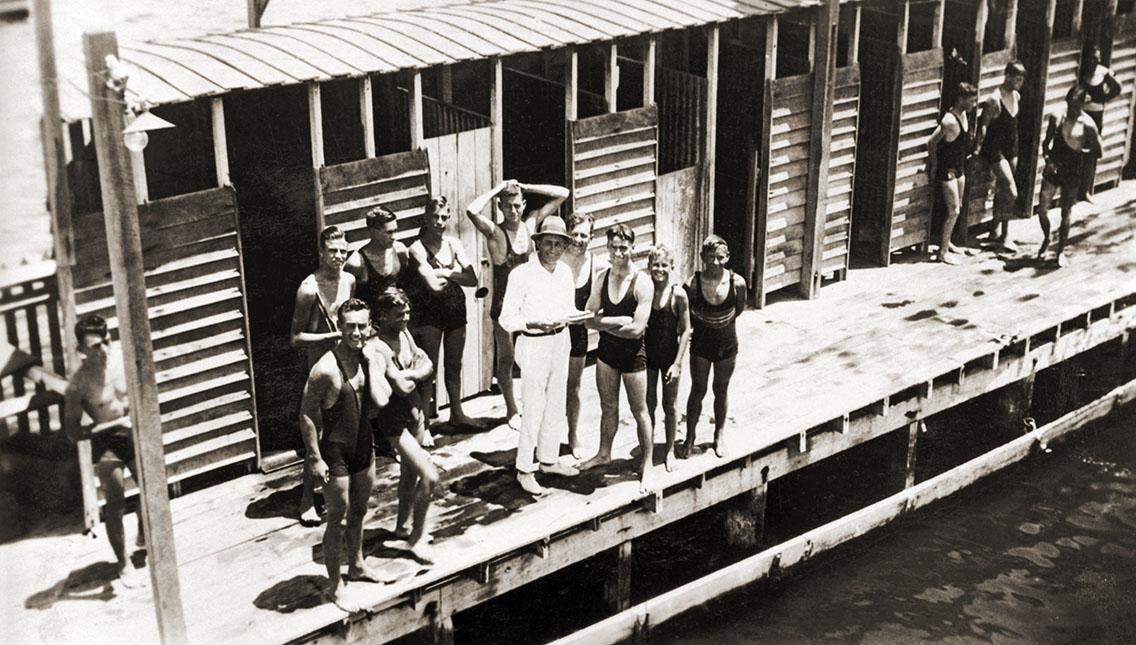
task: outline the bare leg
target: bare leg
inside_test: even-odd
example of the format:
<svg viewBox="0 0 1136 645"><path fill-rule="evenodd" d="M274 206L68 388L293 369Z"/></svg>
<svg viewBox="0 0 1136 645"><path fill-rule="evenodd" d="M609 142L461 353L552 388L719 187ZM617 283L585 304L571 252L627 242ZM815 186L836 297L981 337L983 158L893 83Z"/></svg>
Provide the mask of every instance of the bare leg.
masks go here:
<svg viewBox="0 0 1136 645"><path fill-rule="evenodd" d="M462 366L466 337L466 325L458 328L445 332L443 338L444 351L445 385L449 401L450 423L455 425L478 426L464 412L462 404Z"/></svg>
<svg viewBox="0 0 1136 645"><path fill-rule="evenodd" d="M416 558L425 563L432 563L433 559L429 546L430 536L426 529L426 520L434 489L439 480L438 472L430 459L429 455L409 433L404 431L398 439L398 449L402 456L402 463L412 471L415 482L412 495L413 506L412 527L407 539L407 547ZM402 526L402 507L400 503L400 526ZM402 494L402 487L400 482L400 499Z"/></svg>
<svg viewBox="0 0 1136 645"><path fill-rule="evenodd" d="M992 168L996 181L996 199L995 209L998 222L997 231L997 240L1005 249L1011 251L1015 250L1012 244L1008 241L1009 221L1013 216L1018 196L1018 192L1014 174L1016 166L1016 158L1009 160L1003 158Z"/></svg>
<svg viewBox="0 0 1136 645"><path fill-rule="evenodd" d="M120 581L124 587L132 588L144 585L145 581L136 571L126 551L124 525L123 520L125 503L124 496L124 480L123 465L121 461L107 459L96 464L95 469L105 496L104 519L108 539L116 560Z"/></svg>
<svg viewBox="0 0 1136 645"><path fill-rule="evenodd" d="M613 444L619 421L619 403L620 371L598 359L596 365L596 382L601 407L600 440L600 446L597 455L579 466L581 471L610 462Z"/></svg>
<svg viewBox="0 0 1136 645"><path fill-rule="evenodd" d="M939 182L944 196L947 213L940 231L940 242L939 261L947 263L956 263L957 261L952 259L952 254L961 251L952 242L953 232L960 214L961 198L965 180L961 178Z"/></svg>
<svg viewBox="0 0 1136 645"><path fill-rule="evenodd" d="M427 447L433 447L433 439L428 430L430 421L436 414L436 369L433 375L419 384L419 408L425 421L427 432L423 445ZM442 339L442 331L438 328L431 326L422 326L411 331L416 344L427 354L433 365L438 366Z"/></svg>
<svg viewBox="0 0 1136 645"><path fill-rule="evenodd" d="M725 454L722 442L722 432L724 428L728 412L728 387L736 365L736 356L714 362L714 375L713 384L715 421L714 444L714 449L719 458Z"/></svg>
<svg viewBox="0 0 1136 645"><path fill-rule="evenodd" d="M1042 240L1038 255L1038 260L1043 259L1049 246L1051 239L1051 227L1049 219L1049 210L1051 206L1053 194L1056 188L1047 181L1043 181L1039 197L1039 204L1037 213L1038 221L1042 231Z"/></svg>
<svg viewBox="0 0 1136 645"><path fill-rule="evenodd" d="M650 490L651 471L653 464L653 425L648 414L645 397L646 393L646 371L622 374L622 381L627 393L630 409L636 423L639 445L641 453L638 471L640 476L640 493L646 493Z"/></svg>
<svg viewBox="0 0 1136 645"><path fill-rule="evenodd" d="M331 476L324 486L327 511L327 523L323 540L323 555L328 577L326 592L330 599L338 605L345 601L341 596L341 575L340 571L343 535L343 522L347 513L348 491L350 480L347 476ZM344 610L351 610L343 606Z"/></svg>
<svg viewBox="0 0 1136 645"><path fill-rule="evenodd" d="M649 416L652 428L656 421L655 413L658 403L658 397L657 390L659 378L659 371L648 367L646 371L646 394L645 398L647 411Z"/></svg>
<svg viewBox="0 0 1136 645"><path fill-rule="evenodd" d="M680 378L674 378L669 381L665 381L662 386L663 408L666 437L665 466L667 471L673 471L675 467L675 444L678 420L677 411L677 401Z"/></svg>
<svg viewBox="0 0 1136 645"><path fill-rule="evenodd" d="M346 537L348 557L348 566L346 580L378 583L389 581L366 565L362 550L363 523L368 510L368 505L374 482L374 470L373 463L363 470L350 476L348 506L346 516Z"/></svg>
<svg viewBox="0 0 1136 645"><path fill-rule="evenodd" d="M314 493L315 485L308 460L304 458L302 468L302 486L301 499L299 509L299 516L301 524L305 526L317 526L321 521L320 515L316 510L314 504Z"/></svg>
<svg viewBox="0 0 1136 645"><path fill-rule="evenodd" d="M1059 266L1066 266L1068 262L1065 251L1068 241L1070 229L1072 209L1077 199L1077 187L1063 186L1061 189L1061 217L1058 235L1057 260Z"/></svg>
<svg viewBox="0 0 1136 645"><path fill-rule="evenodd" d="M580 388L582 373L585 366L585 357L570 357L567 383L566 400L566 414L568 426L568 439L574 458L581 459L581 448L578 433L578 427L580 407Z"/></svg>
<svg viewBox="0 0 1136 645"><path fill-rule="evenodd" d="M400 462L400 475L397 490L398 503L395 530L397 536L404 539L410 536L411 531L409 525L413 506L414 494L417 484L417 469L401 457ZM395 447L403 458L403 452L396 441Z"/></svg>
<svg viewBox="0 0 1136 645"><path fill-rule="evenodd" d="M506 417L510 426L515 430L520 430L518 411L514 391L514 385L512 376L514 361L514 351L512 334L501 327L498 321L494 320L493 324L494 336L496 348L495 375L506 406Z"/></svg>
<svg viewBox="0 0 1136 645"><path fill-rule="evenodd" d="M696 428L702 409L702 403L707 391L710 371L712 364L709 360L691 354L690 359L691 387L687 403L687 428L685 440L678 454L679 458L685 458L693 454L693 450L696 446Z"/></svg>

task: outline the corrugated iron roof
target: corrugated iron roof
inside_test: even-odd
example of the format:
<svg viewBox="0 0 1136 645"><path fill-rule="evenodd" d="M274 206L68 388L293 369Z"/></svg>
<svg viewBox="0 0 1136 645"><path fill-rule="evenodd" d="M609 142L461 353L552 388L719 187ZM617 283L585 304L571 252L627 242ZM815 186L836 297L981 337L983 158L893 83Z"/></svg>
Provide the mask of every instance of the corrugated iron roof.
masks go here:
<svg viewBox="0 0 1136 645"><path fill-rule="evenodd" d="M232 32L120 46L120 57L137 68L129 83L131 91L158 105L223 94L235 90L362 76L582 44L715 23L753 15L767 15L820 4L821 0L502 0L491 0ZM60 84L64 118L71 121L89 117L89 103L82 91L85 81Z"/></svg>

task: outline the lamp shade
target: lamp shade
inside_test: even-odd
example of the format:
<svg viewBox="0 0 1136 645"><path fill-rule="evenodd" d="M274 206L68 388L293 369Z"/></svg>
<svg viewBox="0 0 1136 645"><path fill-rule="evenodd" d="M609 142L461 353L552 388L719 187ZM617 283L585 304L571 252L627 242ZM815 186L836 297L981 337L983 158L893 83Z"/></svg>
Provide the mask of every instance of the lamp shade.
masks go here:
<svg viewBox="0 0 1136 645"><path fill-rule="evenodd" d="M148 110L143 112L133 119L123 130L124 134L129 134L139 132L144 132L175 127L175 125L153 114Z"/></svg>

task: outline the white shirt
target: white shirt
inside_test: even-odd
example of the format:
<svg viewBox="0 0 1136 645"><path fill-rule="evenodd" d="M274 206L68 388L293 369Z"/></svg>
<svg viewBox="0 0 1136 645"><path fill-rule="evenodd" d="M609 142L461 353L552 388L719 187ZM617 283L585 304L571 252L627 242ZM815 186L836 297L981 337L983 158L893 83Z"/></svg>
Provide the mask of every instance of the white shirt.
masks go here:
<svg viewBox="0 0 1136 645"><path fill-rule="evenodd" d="M511 333L525 331L528 322L545 321L564 321L576 310L574 300L574 283L572 269L559 260L551 272L544 267L535 253L528 261L512 270L509 276L499 319L500 326Z"/></svg>

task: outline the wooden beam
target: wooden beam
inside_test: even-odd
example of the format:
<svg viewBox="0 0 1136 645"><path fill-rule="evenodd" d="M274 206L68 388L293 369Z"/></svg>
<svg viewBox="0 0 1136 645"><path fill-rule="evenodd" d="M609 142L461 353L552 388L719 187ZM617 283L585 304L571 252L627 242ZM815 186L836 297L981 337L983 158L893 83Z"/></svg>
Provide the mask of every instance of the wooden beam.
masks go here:
<svg viewBox="0 0 1136 645"><path fill-rule="evenodd" d="M654 34L647 36L645 48L644 61L643 94L643 103L644 107L651 105L655 103L655 84L656 68L657 46L657 37Z"/></svg>
<svg viewBox="0 0 1136 645"><path fill-rule="evenodd" d="M35 0L32 10L35 22L37 53L43 114L41 126L54 256L56 267L55 275L61 313L62 337L67 339L63 345L66 372L78 368L79 357L75 343L70 338L77 319L72 267L75 263L71 192L67 164L67 139L64 135L58 90L58 75L55 57L53 24L50 0ZM98 522L98 499L93 475L90 440L82 440L77 445L85 529L93 527Z"/></svg>
<svg viewBox="0 0 1136 645"><path fill-rule="evenodd" d="M578 119L578 88L579 84L578 53L577 49L573 47L568 49L565 70L565 118L569 121L574 121Z"/></svg>
<svg viewBox="0 0 1136 645"><path fill-rule="evenodd" d="M489 58L490 66L490 109L491 131L491 181L494 186L503 180L503 68L501 59L497 57Z"/></svg>
<svg viewBox="0 0 1136 645"><path fill-rule="evenodd" d="M932 46L935 48L942 48L944 28L944 20L945 0L937 0L934 6L932 22Z"/></svg>
<svg viewBox="0 0 1136 645"><path fill-rule="evenodd" d="M324 164L324 150L322 120L322 102L320 85L316 82L309 82L307 86L310 138L313 173L316 234L323 230L325 223L322 188L320 180L320 171Z"/></svg>
<svg viewBox="0 0 1136 645"><path fill-rule="evenodd" d="M156 376L145 283L138 278L144 274L144 266L133 178L128 168L129 158L123 142L123 93L109 89L105 81L107 73L105 61L109 55L119 55L114 32L85 33L83 37L88 79L88 87L99 168L104 217L121 346L127 386L141 508L148 555L148 564L160 638L168 645L186 643L186 631L181 599L169 501Z"/></svg>
<svg viewBox="0 0 1136 645"><path fill-rule="evenodd" d="M372 79L369 74L359 79L359 107L363 138L365 158L374 158L376 154Z"/></svg>
<svg viewBox="0 0 1136 645"><path fill-rule="evenodd" d="M989 20L989 0L979 0L976 10L976 15L974 29L974 54L970 63L968 80L977 85L980 78L986 27ZM961 215L959 224L965 222L966 216Z"/></svg>
<svg viewBox="0 0 1136 645"><path fill-rule="evenodd" d="M897 31L897 45L900 55L907 54L907 46L910 16L910 0L902 0L902 5L900 9L898 26Z"/></svg>
<svg viewBox="0 0 1136 645"><path fill-rule="evenodd" d="M1084 0L1074 0L1072 20L1072 33L1076 35L1081 35L1083 24L1083 18Z"/></svg>
<svg viewBox="0 0 1136 645"><path fill-rule="evenodd" d="M1006 19L1003 32L1005 48L1016 56L1016 28L1019 0L1006 0L1007 4Z"/></svg>
<svg viewBox="0 0 1136 645"><path fill-rule="evenodd" d="M270 0L246 0L246 11L247 25L249 29L256 29L261 27L262 18Z"/></svg>
<svg viewBox="0 0 1136 645"><path fill-rule="evenodd" d="M618 111L618 104L617 100L619 80L618 55L618 46L613 42L609 42L606 47L604 66L604 93L608 113L614 113Z"/></svg>
<svg viewBox="0 0 1136 645"><path fill-rule="evenodd" d="M904 489L910 489L915 485L916 475L917 453L918 436L923 423L921 420L914 420L907 426L907 442L905 454L904 479Z"/></svg>
<svg viewBox="0 0 1136 645"><path fill-rule="evenodd" d="M421 70L413 70L411 74L409 109L410 133L410 146L412 150L417 150L422 148L424 144L424 135L422 79Z"/></svg>
<svg viewBox="0 0 1136 645"><path fill-rule="evenodd" d="M835 90L836 43L839 26L839 0L829 0L816 11L813 30L817 35L812 56L816 63L813 73L810 138L809 167L806 182L806 194L802 265L799 289L802 296L807 299L816 298L820 291L827 207L827 190Z"/></svg>
<svg viewBox="0 0 1136 645"><path fill-rule="evenodd" d="M714 24L706 28L707 42L707 80L706 125L703 155L703 198L705 217L704 234L714 233L716 150L719 71L719 45L720 33L718 24Z"/></svg>
<svg viewBox="0 0 1136 645"><path fill-rule="evenodd" d="M766 23L762 86L762 111L760 119L760 133L754 153L755 160L748 179L754 186L754 211L746 216L754 218L751 255L753 283L749 285L754 305L761 309L765 303L765 292L764 283L767 230L768 189L769 185L769 161L771 146L772 103L771 84L776 74L778 51L777 45L779 25L778 17L774 15L767 18Z"/></svg>
<svg viewBox="0 0 1136 645"><path fill-rule="evenodd" d="M440 98L444 103L452 105L453 101L452 65L442 65L440 69Z"/></svg>
<svg viewBox="0 0 1136 645"><path fill-rule="evenodd" d="M615 562L609 571L605 584L604 594L606 602L611 610L617 612L623 612L631 606L631 578L632 556L632 540L626 540L616 546L613 553Z"/></svg>
<svg viewBox="0 0 1136 645"><path fill-rule="evenodd" d="M210 98L212 133L216 178L218 187L231 185L224 108L223 98L219 97Z"/></svg>
<svg viewBox="0 0 1136 645"><path fill-rule="evenodd" d="M859 60L859 52L861 29L861 24L862 8L860 4L856 4L853 9L853 23L850 30L849 43L849 51L848 58L849 64L856 64Z"/></svg>

